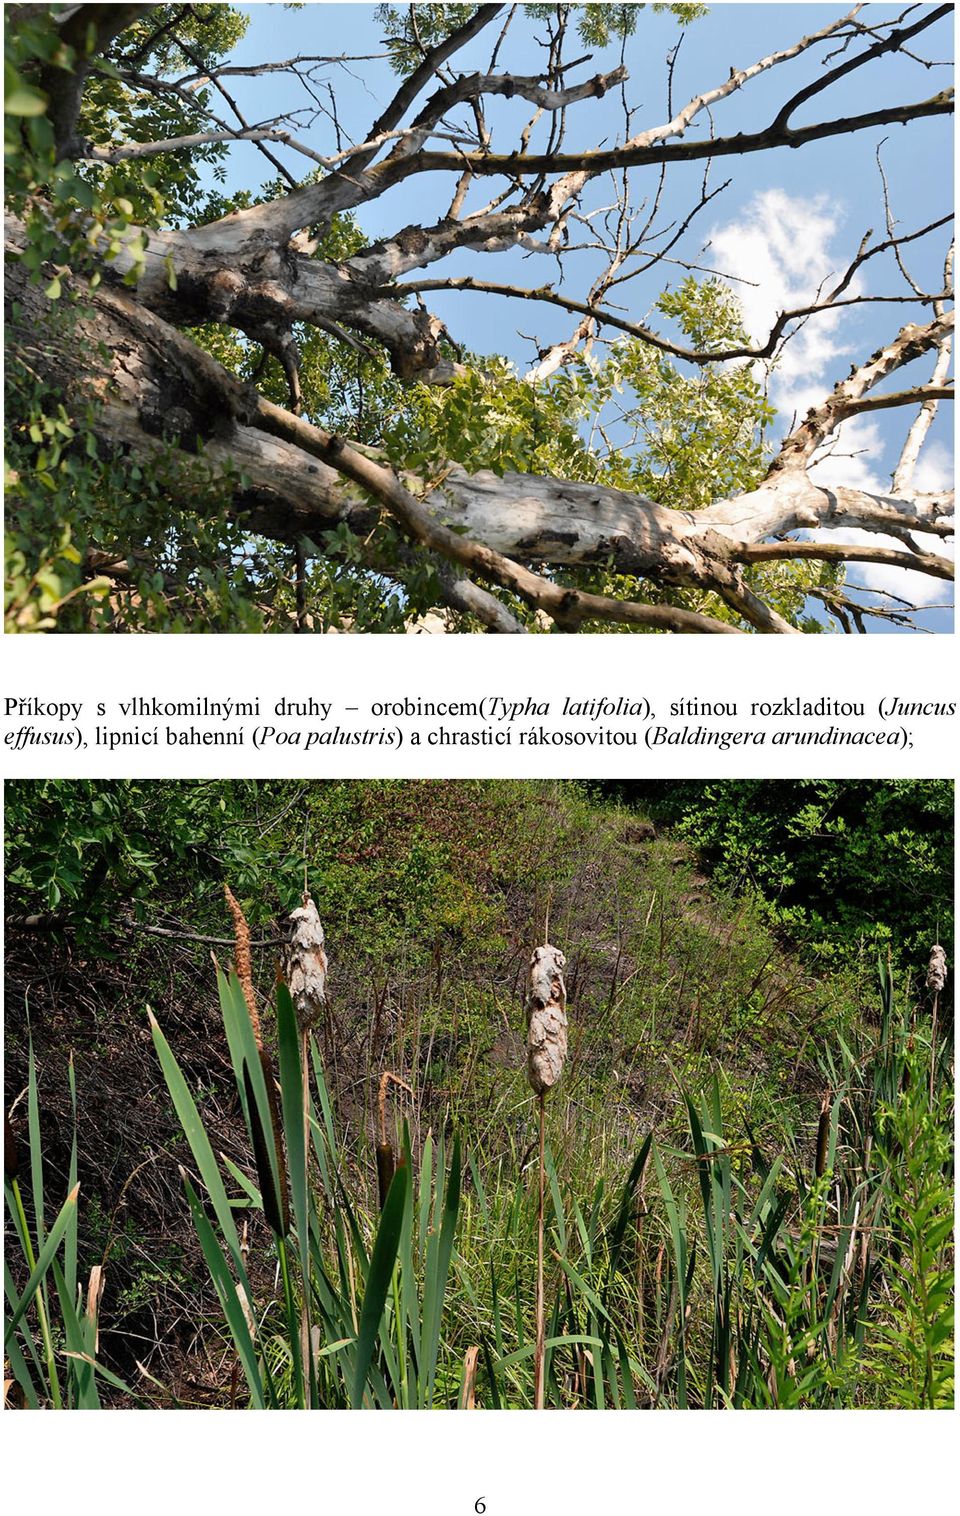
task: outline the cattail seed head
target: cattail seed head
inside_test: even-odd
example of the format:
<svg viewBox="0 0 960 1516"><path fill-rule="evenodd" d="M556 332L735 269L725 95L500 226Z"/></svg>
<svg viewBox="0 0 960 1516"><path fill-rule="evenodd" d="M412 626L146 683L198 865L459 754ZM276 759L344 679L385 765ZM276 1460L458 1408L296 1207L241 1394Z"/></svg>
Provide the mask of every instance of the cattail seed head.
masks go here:
<svg viewBox="0 0 960 1516"><path fill-rule="evenodd" d="M926 981L927 988L939 994L944 989L947 973L947 963L945 951L938 942L932 947L929 960Z"/></svg>
<svg viewBox="0 0 960 1516"><path fill-rule="evenodd" d="M235 967L245 998L265 1084L270 1128L269 1135L263 1128L249 1068L244 1060L243 1075L253 1145L265 1217L277 1235L285 1236L289 1230L290 1219L284 1144L271 1058L264 1044L253 983L249 928L243 912L229 886L224 883L224 894L233 921L235 942ZM276 1185L269 1146L271 1142L276 1165Z"/></svg>
<svg viewBox="0 0 960 1516"><path fill-rule="evenodd" d="M530 960L525 1001L527 1020L527 1078L535 1094L543 1094L557 1083L561 1076L567 1053L566 991L562 972L566 962L564 954L548 943L536 948Z"/></svg>
<svg viewBox="0 0 960 1516"><path fill-rule="evenodd" d="M413 1090L407 1082L391 1071L384 1071L379 1082L378 1101L379 1138L376 1150L379 1200L381 1211L385 1204L392 1180L397 1169L405 1164L405 1154L402 1148L398 1159L387 1134L386 1106L389 1088L391 1084L413 1096Z"/></svg>
<svg viewBox="0 0 960 1516"><path fill-rule="evenodd" d="M235 945L234 954L234 966L246 1000L252 1028L258 1048L262 1049L263 1043L259 1016L253 984L249 928L244 914L229 885L224 883L225 899L233 921Z"/></svg>
<svg viewBox="0 0 960 1516"><path fill-rule="evenodd" d="M324 932L315 903L305 892L302 905L288 914L289 934L283 950L282 972L291 996L300 1029L304 1030L315 1025L321 1019L326 1003L327 962Z"/></svg>
<svg viewBox="0 0 960 1516"><path fill-rule="evenodd" d="M393 1148L389 1141L383 1141L377 1144L376 1154L379 1202L381 1211L383 1210L396 1169L395 1157Z"/></svg>

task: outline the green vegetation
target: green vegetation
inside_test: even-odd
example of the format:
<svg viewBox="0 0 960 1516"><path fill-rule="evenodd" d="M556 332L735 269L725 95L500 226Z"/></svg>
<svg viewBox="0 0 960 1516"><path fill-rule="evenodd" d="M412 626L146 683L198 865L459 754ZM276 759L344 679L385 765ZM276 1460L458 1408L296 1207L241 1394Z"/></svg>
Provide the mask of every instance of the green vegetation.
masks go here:
<svg viewBox="0 0 960 1516"><path fill-rule="evenodd" d="M818 962L843 961L863 943L884 954L892 948L905 963L920 960L932 937L952 941L954 920L952 892L943 888L951 873L953 850L953 790L939 781L895 780L885 782L818 779L691 782L650 781L611 787L645 805L693 846L718 883L737 891L752 890L766 915Z"/></svg>
<svg viewBox="0 0 960 1516"><path fill-rule="evenodd" d="M634 811L577 785L541 783L207 783L163 785L9 785L8 1097L14 1133L29 1152L29 1183L8 1168L7 1201L22 1254L8 1273L7 1351L14 1401L29 1405L436 1406L529 1407L533 1402L538 1177L536 1106L525 1081L519 990L549 902L551 936L566 953L571 1048L563 1079L547 1104L546 1405L569 1407L937 1407L952 1404L952 1119L949 993L926 979L929 945L897 965L837 942L828 961L797 953L756 894L710 885L683 838L653 831ZM315 1026L299 1026L287 989L274 987L278 919L304 890L304 860L330 953L329 1002ZM253 985L225 927L221 885L230 877L253 929ZM236 964L241 976L216 970L193 934ZM844 892L843 846L835 846L835 890ZM904 864L890 848L888 878Z"/></svg>

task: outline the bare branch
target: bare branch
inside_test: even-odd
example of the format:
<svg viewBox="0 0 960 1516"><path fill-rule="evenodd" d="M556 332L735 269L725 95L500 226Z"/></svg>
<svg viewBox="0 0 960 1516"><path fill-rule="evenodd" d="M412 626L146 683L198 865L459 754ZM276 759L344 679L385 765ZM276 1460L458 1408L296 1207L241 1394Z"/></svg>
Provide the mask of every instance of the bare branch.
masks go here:
<svg viewBox="0 0 960 1516"><path fill-rule="evenodd" d="M745 545L733 550L733 556L738 562L753 563L793 559L810 559L836 563L863 562L892 566L925 573L933 577L952 581L954 577L954 566L951 561L929 554L917 552L911 553L869 544L829 543L813 541L792 541Z"/></svg>
<svg viewBox="0 0 960 1516"><path fill-rule="evenodd" d="M937 400L929 397L923 404L907 435L892 481L892 488L895 494L909 493L921 450L937 413ZM949 336L945 336L938 342L937 357L930 383L935 387L944 384L950 369L952 343ZM944 269L944 284L951 295L954 250L952 242L946 257ZM934 309L937 316L943 315L942 306L936 303Z"/></svg>
<svg viewBox="0 0 960 1516"><path fill-rule="evenodd" d="M550 304L619 330L670 355L691 363L701 365L741 359L764 359L773 356L789 322L811 315L860 304L913 303L912 296L861 295L843 299L825 299L779 313L766 341L756 346L745 344L726 348L694 349L665 337L643 324L630 321L593 301L583 302L561 295L548 284L535 289L477 279L471 275L444 279L411 281L398 286L405 293L424 293L434 291L471 291ZM480 227L475 238L480 241ZM418 262L430 261L423 257Z"/></svg>
<svg viewBox="0 0 960 1516"><path fill-rule="evenodd" d="M502 4L480 5L471 18L426 54L421 63L401 86L390 103L378 118L367 135L367 140L375 139L397 126L410 107L441 65L461 49L495 19L503 8ZM373 158L373 151L368 151L352 164L352 172L361 172Z"/></svg>
<svg viewBox="0 0 960 1516"><path fill-rule="evenodd" d="M844 418L867 408L863 398L880 382L890 374L938 345L953 330L954 318L952 312L936 318L924 327L909 325L902 328L893 342L876 352L867 363L855 368L847 379L836 386L831 396L809 412L805 419L786 440L774 465L775 469L804 468L815 452ZM883 404L883 397L878 397L874 404Z"/></svg>
<svg viewBox="0 0 960 1516"><path fill-rule="evenodd" d="M838 80L888 52L900 50L907 41L951 14L953 9L952 5L942 5L922 16L911 26L892 31L889 35L861 53L847 60L796 93L783 105L772 124L772 129L777 130L786 126L801 104L826 90Z"/></svg>

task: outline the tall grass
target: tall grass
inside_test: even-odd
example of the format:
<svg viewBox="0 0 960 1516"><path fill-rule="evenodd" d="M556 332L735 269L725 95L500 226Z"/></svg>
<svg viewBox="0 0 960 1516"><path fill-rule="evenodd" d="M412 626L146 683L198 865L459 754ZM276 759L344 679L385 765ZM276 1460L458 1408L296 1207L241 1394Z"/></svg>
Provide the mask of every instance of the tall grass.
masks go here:
<svg viewBox="0 0 960 1516"><path fill-rule="evenodd" d="M154 1022L154 1039L197 1172L183 1183L252 1406L487 1406L786 1408L888 1403L934 1406L950 1401L950 1213L944 1099L929 1105L927 1068L885 965L881 967L881 1025L823 1054L824 1096L815 1139L781 1132L777 1152L769 1153L747 1125L730 1131L731 1088L717 1071L699 1092L680 1090L688 1137L681 1145L646 1137L625 1180L613 1186L602 1175L584 1192L583 1169L544 1140L547 1254L541 1387L531 1265L540 1245L538 1144L529 1163L516 1154L487 1170L481 1150L461 1152L459 1139L430 1135L414 1153L408 1128L379 1214L372 1187L347 1168L318 1048L311 1037L309 1081L304 1084L294 1012L282 985L276 995L281 1131L292 1200L289 1231L275 1224L283 1205L263 1192L281 1181L282 1166L264 1136L272 1120L240 983L218 975L219 1003L260 1182L214 1153L173 1054ZM258 1259L257 1288L236 1228L244 1214L272 1233L272 1256ZM302 1352L300 1325L304 1298L314 1327ZM310 1151L302 1143L305 1087Z"/></svg>
<svg viewBox="0 0 960 1516"><path fill-rule="evenodd" d="M460 1198L461 1166L459 1142L427 1138L415 1177L408 1132L376 1225L352 1200L316 1039L306 1038L310 1067L303 1073L300 1036L289 992L280 985L276 1005L280 1097L277 1128L241 982L218 971L219 1000L240 1103L255 1159L256 1181L225 1155L216 1156L177 1060L154 1017L150 1023L169 1092L197 1168L194 1176L184 1171L184 1191L253 1407L429 1407L437 1403L442 1318ZM236 1221L242 1216L259 1222L254 1234L270 1233L269 1258L251 1258L241 1242ZM290 1220L283 1225L283 1166L289 1171ZM303 1301L309 1302L310 1333L303 1342L301 1324ZM254 1262L260 1279L274 1279L266 1294L251 1281Z"/></svg>
<svg viewBox="0 0 960 1516"><path fill-rule="evenodd" d="M97 1265L91 1272L84 1301L83 1286L78 1274L78 1211L76 1093L72 1058L68 1072L73 1119L67 1193L48 1227L47 1220L53 1209L45 1178L36 1066L31 1040L28 1056L27 1111L29 1180L26 1197L21 1186L21 1151L6 1113L4 1192L9 1224L20 1250L25 1281L18 1289L9 1253L4 1263L6 1312L4 1336L5 1372L17 1386L21 1403L30 1409L97 1409L101 1405L98 1378L127 1395L127 1386L97 1360L102 1269Z"/></svg>
<svg viewBox="0 0 960 1516"><path fill-rule="evenodd" d="M893 1405L940 1408L952 1401L952 1238L949 1052L882 964L876 1014L831 1035L819 1052L819 1088L807 1098L814 1119L800 1124L793 1099L760 1122L740 1080L690 1063L676 1072L676 1105L624 1155L623 1130L611 1135L606 1104L589 1109L589 1085L561 1086L547 1108L544 1136L543 1405L570 1408L822 1408ZM367 1140L341 1123L316 1036L302 1033L287 989L278 987L274 1021L257 1039L240 979L217 972L218 997L235 1096L247 1133L247 1155L218 1152L175 1051L151 1016L154 1046L189 1154L182 1171L184 1196L220 1307L207 1332L227 1346L221 1403L264 1408L530 1407L535 1404L539 1149L519 1075L485 1123L461 1101L455 1121L440 1108L426 1133L413 1096L403 1104L412 1119L388 1136L383 1116ZM112 1402L130 1403L130 1392L97 1361L97 1290L84 1311L78 1263L76 1135L63 1197L52 1202L45 1181L36 1070L31 1051L27 1087L28 1165L7 1160L6 1205L22 1256L7 1271L6 1355L24 1405L93 1408L109 1385ZM388 1145L394 1166L378 1195L376 1151ZM358 1108L377 1108L377 1080Z"/></svg>

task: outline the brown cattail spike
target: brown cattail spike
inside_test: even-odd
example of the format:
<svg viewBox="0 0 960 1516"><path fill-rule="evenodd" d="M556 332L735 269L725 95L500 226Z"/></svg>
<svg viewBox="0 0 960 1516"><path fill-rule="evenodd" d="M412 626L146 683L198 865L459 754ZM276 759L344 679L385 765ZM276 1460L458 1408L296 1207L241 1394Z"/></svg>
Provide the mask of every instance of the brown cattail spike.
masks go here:
<svg viewBox="0 0 960 1516"><path fill-rule="evenodd" d="M254 1152L265 1216L272 1229L282 1237L288 1233L290 1221L284 1144L271 1058L264 1044L253 984L249 929L242 909L226 882L223 891L234 923L236 972L244 993L265 1084L273 1150L276 1166L276 1185L268 1144L268 1135L263 1128L250 1071L245 1062L243 1072Z"/></svg>
<svg viewBox="0 0 960 1516"><path fill-rule="evenodd" d="M382 1075L379 1083L378 1100L378 1112L380 1140L383 1144L387 1143L386 1120L386 1103L389 1085L392 1084L412 1096L413 1091L410 1085L399 1076L390 1071L385 1071Z"/></svg>
<svg viewBox="0 0 960 1516"><path fill-rule="evenodd" d="M404 1165L405 1157L402 1152L398 1161L395 1157L394 1150L387 1134L386 1119L386 1105L388 1090L391 1084L405 1091L412 1096L413 1091L410 1085L399 1076L390 1071L384 1071L379 1082L378 1103L379 1140L376 1148L379 1203L382 1211L396 1169Z"/></svg>
<svg viewBox="0 0 960 1516"><path fill-rule="evenodd" d="M251 1135L264 1215L272 1230L279 1236L287 1236L290 1221L285 1158L272 1069L268 1052L262 1049L260 1056L261 1065L266 1086L270 1133L266 1132L260 1118L260 1110L250 1070L245 1060L243 1066L243 1077L249 1115ZM270 1149L271 1137L276 1168L276 1177Z"/></svg>
<svg viewBox="0 0 960 1516"><path fill-rule="evenodd" d="M564 954L548 943L536 948L530 961L525 1002L527 1018L527 1077L533 1091L540 1095L554 1086L561 1077L567 1053L566 991L562 972L566 962Z"/></svg>
<svg viewBox="0 0 960 1516"><path fill-rule="evenodd" d="M382 1141L377 1144L376 1152L379 1202L381 1211L383 1210L396 1169L395 1157L393 1148L389 1141Z"/></svg>
<svg viewBox="0 0 960 1516"><path fill-rule="evenodd" d="M228 884L224 883L225 898L233 921L235 942L235 969L243 991L249 1013L254 1036L258 1049L262 1049L263 1043L259 1017L253 983L249 928L242 910Z"/></svg>
<svg viewBox="0 0 960 1516"><path fill-rule="evenodd" d="M289 913L289 935L283 951L283 976L288 986L300 1029L308 1029L316 1025L322 1017L326 1003L327 962L324 933L315 902L304 892L302 905Z"/></svg>

